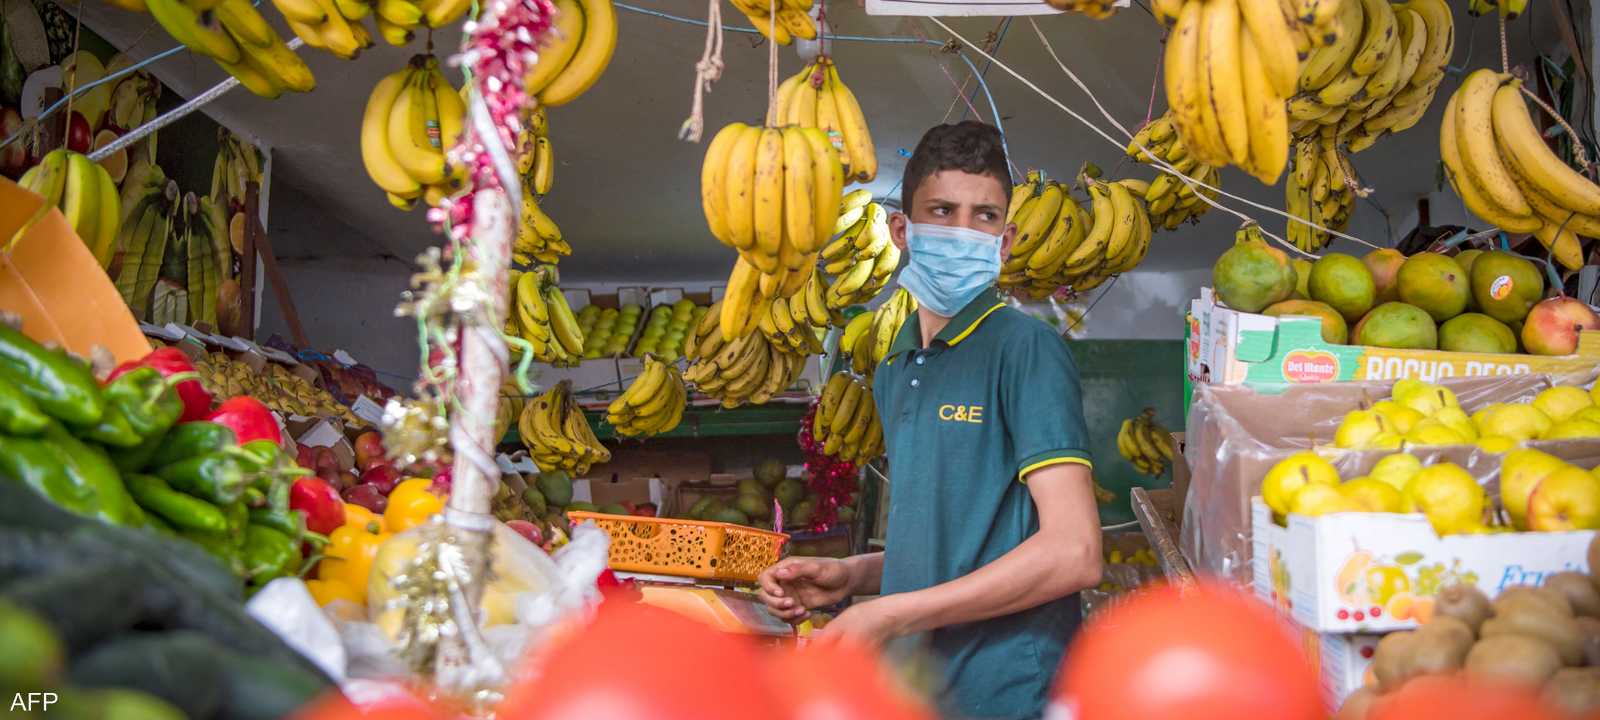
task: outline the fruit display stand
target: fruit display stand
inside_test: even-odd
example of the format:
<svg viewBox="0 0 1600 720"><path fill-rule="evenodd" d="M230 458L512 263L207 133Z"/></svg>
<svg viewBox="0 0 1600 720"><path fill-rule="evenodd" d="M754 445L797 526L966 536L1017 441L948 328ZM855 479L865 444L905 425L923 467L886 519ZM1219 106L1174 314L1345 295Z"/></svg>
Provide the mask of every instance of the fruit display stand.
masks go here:
<svg viewBox="0 0 1600 720"><path fill-rule="evenodd" d="M1292 385L1365 380L1392 380L1409 378L1433 381L1447 378L1523 374L1547 374L1567 384L1589 380L1600 365L1600 332L1582 332L1576 355L1551 356L1396 349L1354 345L1336 345L1323 342L1320 319L1293 316L1277 317L1236 311L1222 304L1211 288L1202 288L1200 297L1191 302L1187 370L1191 383L1242 384L1266 392Z"/></svg>
<svg viewBox="0 0 1600 720"><path fill-rule="evenodd" d="M1176 583L1189 583L1194 581L1193 571L1178 547L1178 524L1182 516L1182 496L1174 489L1157 490L1135 487L1130 493L1133 510L1148 545L1152 549L1167 580Z"/></svg>

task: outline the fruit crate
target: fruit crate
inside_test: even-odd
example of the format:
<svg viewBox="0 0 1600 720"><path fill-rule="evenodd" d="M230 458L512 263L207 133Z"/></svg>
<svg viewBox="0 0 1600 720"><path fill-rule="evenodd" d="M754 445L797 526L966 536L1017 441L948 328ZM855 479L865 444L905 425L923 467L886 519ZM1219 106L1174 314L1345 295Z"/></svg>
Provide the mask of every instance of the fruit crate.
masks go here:
<svg viewBox="0 0 1600 720"><path fill-rule="evenodd" d="M740 583L754 583L762 571L779 560L782 548L789 538L788 534L759 530L734 524L676 519L610 515L597 513L575 511L568 514L574 522L593 521L610 536L609 568L621 571Z"/></svg>

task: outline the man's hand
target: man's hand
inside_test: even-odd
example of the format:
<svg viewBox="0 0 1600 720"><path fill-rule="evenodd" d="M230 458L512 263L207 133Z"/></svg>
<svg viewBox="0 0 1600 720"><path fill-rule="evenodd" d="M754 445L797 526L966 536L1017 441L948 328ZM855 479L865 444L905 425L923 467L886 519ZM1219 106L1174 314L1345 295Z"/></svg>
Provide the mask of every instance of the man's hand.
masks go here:
<svg viewBox="0 0 1600 720"><path fill-rule="evenodd" d="M775 616L789 623L800 623L808 617L810 609L836 604L850 596L852 585L850 566L846 561L830 558L787 558L767 568L759 577L760 590L758 596Z"/></svg>
<svg viewBox="0 0 1600 720"><path fill-rule="evenodd" d="M864 643L871 648L876 648L905 633L904 617L897 604L905 595L887 595L869 601L855 603L827 624L820 632L819 640L826 641L846 639Z"/></svg>

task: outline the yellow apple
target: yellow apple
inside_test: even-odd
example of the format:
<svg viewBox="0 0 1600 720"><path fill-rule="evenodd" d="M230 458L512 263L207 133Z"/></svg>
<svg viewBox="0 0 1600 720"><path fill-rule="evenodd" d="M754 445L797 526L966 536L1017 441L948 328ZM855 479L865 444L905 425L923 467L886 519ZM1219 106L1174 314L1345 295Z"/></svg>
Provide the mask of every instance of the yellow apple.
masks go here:
<svg viewBox="0 0 1600 720"><path fill-rule="evenodd" d="M1414 425L1425 418L1422 414L1392 400L1383 400L1374 404L1371 409L1385 418L1396 433L1403 434L1409 432Z"/></svg>
<svg viewBox="0 0 1600 720"><path fill-rule="evenodd" d="M1295 495L1308 485L1320 485L1333 486L1339 483L1338 472L1331 463L1311 451L1300 451L1281 461L1268 471L1262 482L1263 501L1276 513L1281 515L1288 514Z"/></svg>
<svg viewBox="0 0 1600 720"><path fill-rule="evenodd" d="M1441 463L1424 468L1408 484L1403 494L1404 507L1407 512L1421 512L1427 516L1435 531L1441 535L1461 533L1482 524L1482 516L1486 501L1484 490L1466 470L1452 463Z"/></svg>
<svg viewBox="0 0 1600 720"><path fill-rule="evenodd" d="M1394 430L1379 413L1372 410L1357 410L1346 413L1335 433L1334 443L1338 448L1361 449L1368 447L1372 438L1382 433Z"/></svg>
<svg viewBox="0 0 1600 720"><path fill-rule="evenodd" d="M1529 404L1498 404L1485 409L1477 422L1480 435L1497 435L1522 441L1537 438L1550 428L1553 423L1543 412Z"/></svg>
<svg viewBox="0 0 1600 720"><path fill-rule="evenodd" d="M1533 489L1546 477L1567 464L1561 459L1537 450L1524 448L1507 453L1502 462L1500 473L1500 493L1501 503L1517 529L1527 529L1526 519L1529 499Z"/></svg>
<svg viewBox="0 0 1600 720"><path fill-rule="evenodd" d="M1580 468L1568 466L1551 473L1536 486L1529 501L1527 518L1531 531L1563 531L1600 529L1600 479Z"/></svg>
<svg viewBox="0 0 1600 720"><path fill-rule="evenodd" d="M1519 446L1519 442L1513 439L1499 436L1484 435L1480 437L1476 444L1478 447L1486 452L1497 454L1503 454L1512 450Z"/></svg>
<svg viewBox="0 0 1600 720"><path fill-rule="evenodd" d="M1396 382L1392 390L1392 396L1395 401L1426 416L1432 415L1446 407L1460 407L1457 399L1453 392L1441 386L1412 380L1401 380Z"/></svg>
<svg viewBox="0 0 1600 720"><path fill-rule="evenodd" d="M1337 487L1353 510L1365 512L1383 512L1390 513L1401 512L1403 505L1401 492L1385 482L1369 477L1364 477L1347 481Z"/></svg>
<svg viewBox="0 0 1600 720"><path fill-rule="evenodd" d="M1344 494L1335 486L1315 484L1305 486L1294 497L1291 503L1290 513L1314 517L1330 513L1345 512L1354 509Z"/></svg>
<svg viewBox="0 0 1600 720"><path fill-rule="evenodd" d="M1404 436L1404 440L1411 445L1425 446L1436 445L1453 445L1469 443L1471 440L1455 430L1431 418L1419 423L1408 433Z"/></svg>
<svg viewBox="0 0 1600 720"><path fill-rule="evenodd" d="M1589 393L1581 388L1569 386L1556 386L1542 391L1532 402L1533 406L1545 413L1553 422L1562 422L1584 408L1595 406Z"/></svg>
<svg viewBox="0 0 1600 720"><path fill-rule="evenodd" d="M1458 407L1448 407L1442 409L1433 415L1431 419L1448 427L1460 434L1469 442L1474 441L1478 438L1478 434L1467 414Z"/></svg>
<svg viewBox="0 0 1600 720"><path fill-rule="evenodd" d="M1576 417L1572 417L1566 420L1557 422L1541 436L1541 439L1550 440L1600 437L1600 423L1593 421Z"/></svg>
<svg viewBox="0 0 1600 720"><path fill-rule="evenodd" d="M1370 478L1386 483L1399 492L1403 491L1409 480L1422 470L1423 466L1420 460L1413 455L1402 453L1397 453L1385 457L1376 463L1369 474Z"/></svg>

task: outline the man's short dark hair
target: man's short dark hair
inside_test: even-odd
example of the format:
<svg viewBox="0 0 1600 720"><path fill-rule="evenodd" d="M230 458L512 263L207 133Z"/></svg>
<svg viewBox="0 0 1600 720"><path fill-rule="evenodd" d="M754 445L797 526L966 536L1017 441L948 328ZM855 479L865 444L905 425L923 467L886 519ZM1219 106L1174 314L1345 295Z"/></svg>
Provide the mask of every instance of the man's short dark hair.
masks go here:
<svg viewBox="0 0 1600 720"><path fill-rule="evenodd" d="M1009 193L1012 183L1000 133L994 126L975 120L969 120L954 124L943 124L932 127L921 138L904 171L901 193L901 210L907 214L911 212L914 193L927 178L945 170L956 170L967 173L992 177L1001 183L1003 191Z"/></svg>

